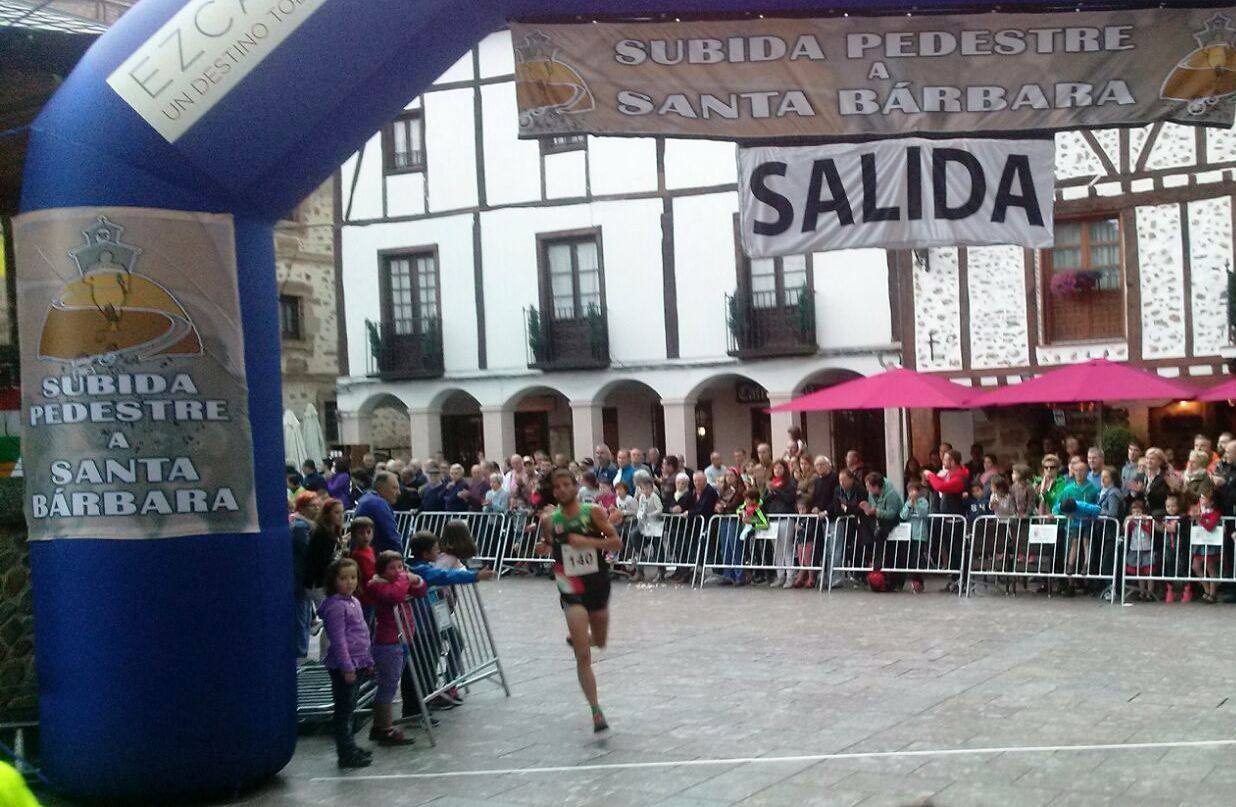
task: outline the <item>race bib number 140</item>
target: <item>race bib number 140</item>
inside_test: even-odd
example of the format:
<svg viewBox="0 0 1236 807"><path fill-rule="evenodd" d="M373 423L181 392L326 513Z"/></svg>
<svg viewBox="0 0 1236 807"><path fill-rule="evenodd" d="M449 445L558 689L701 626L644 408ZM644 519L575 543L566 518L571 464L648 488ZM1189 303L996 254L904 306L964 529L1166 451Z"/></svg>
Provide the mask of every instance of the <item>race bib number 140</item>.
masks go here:
<svg viewBox="0 0 1236 807"><path fill-rule="evenodd" d="M561 547L564 571L567 575L575 577L599 573L599 553L593 549L579 550L565 544Z"/></svg>

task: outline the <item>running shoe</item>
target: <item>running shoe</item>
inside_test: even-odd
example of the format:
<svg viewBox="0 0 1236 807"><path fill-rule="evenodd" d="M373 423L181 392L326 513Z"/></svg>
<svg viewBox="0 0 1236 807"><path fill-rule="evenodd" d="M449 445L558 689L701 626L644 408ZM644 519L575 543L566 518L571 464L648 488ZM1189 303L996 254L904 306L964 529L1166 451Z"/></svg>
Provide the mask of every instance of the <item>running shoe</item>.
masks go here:
<svg viewBox="0 0 1236 807"><path fill-rule="evenodd" d="M367 767L372 764L372 757L359 753L359 749L355 751L341 755L338 759L338 766L345 769L362 768Z"/></svg>
<svg viewBox="0 0 1236 807"><path fill-rule="evenodd" d="M600 733L608 730L609 726L603 714L600 710L593 711L593 719L594 733Z"/></svg>

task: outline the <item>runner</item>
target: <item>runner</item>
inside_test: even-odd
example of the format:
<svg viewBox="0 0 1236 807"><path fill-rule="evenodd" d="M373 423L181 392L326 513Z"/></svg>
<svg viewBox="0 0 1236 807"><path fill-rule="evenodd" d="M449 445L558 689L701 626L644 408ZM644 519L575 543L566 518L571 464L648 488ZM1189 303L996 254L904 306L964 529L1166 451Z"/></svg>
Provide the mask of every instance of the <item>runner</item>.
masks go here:
<svg viewBox="0 0 1236 807"><path fill-rule="evenodd" d="M559 506L541 520L541 551L552 551L554 572L560 593L560 600L569 630L568 642L574 648L579 682L592 711L594 732L605 732L609 728L598 703L595 677L591 667L591 646L603 648L607 640L610 581L603 553L621 551L622 542L602 509L578 502L576 480L568 470L560 469L553 474L553 491Z"/></svg>

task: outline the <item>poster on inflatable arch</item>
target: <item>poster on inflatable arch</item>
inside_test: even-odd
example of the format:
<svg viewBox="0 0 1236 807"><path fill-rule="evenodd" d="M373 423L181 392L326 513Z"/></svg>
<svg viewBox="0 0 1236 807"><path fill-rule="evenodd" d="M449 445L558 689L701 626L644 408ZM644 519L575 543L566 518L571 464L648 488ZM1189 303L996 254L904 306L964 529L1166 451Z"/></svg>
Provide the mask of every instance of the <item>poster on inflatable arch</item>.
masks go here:
<svg viewBox="0 0 1236 807"><path fill-rule="evenodd" d="M1170 8L1010 14L1000 13L815 18L759 18L673 22L511 23L520 135L527 138L575 133L679 136L748 140L806 137L900 137L910 133L984 133L1142 125L1158 121L1231 127L1236 106L1236 30L1233 9Z"/></svg>
<svg viewBox="0 0 1236 807"><path fill-rule="evenodd" d="M31 540L77 537L134 539L258 531L232 216L120 207L56 209L25 214L15 220L22 399L25 510Z"/></svg>

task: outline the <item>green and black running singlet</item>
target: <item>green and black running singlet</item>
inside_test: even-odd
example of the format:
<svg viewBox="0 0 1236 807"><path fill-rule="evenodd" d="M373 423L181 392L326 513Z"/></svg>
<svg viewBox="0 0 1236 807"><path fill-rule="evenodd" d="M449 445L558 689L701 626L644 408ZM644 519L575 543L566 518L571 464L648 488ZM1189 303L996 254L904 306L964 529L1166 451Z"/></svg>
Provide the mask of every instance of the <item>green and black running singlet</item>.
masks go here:
<svg viewBox="0 0 1236 807"><path fill-rule="evenodd" d="M568 545L567 537L571 533L593 538L603 537L593 522L591 504L580 504L578 514L568 518L558 506L550 516L554 574L559 588L562 606L581 605L590 611L604 610L607 606L610 589L609 569L602 553L595 549L577 549Z"/></svg>

